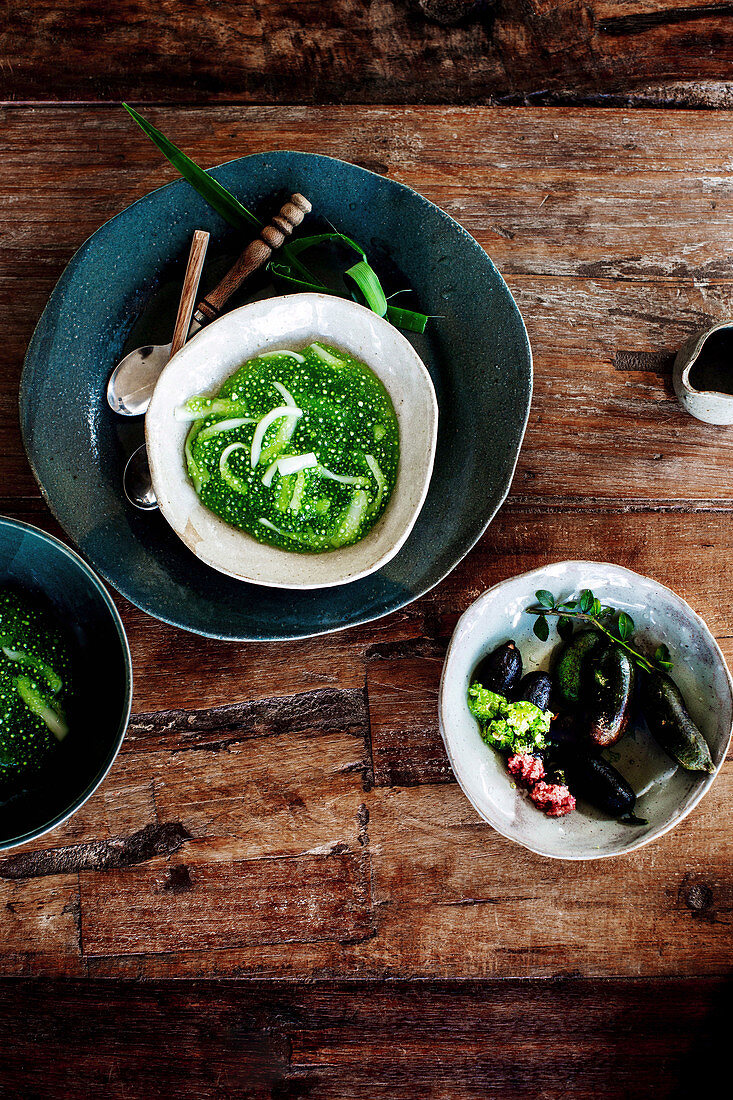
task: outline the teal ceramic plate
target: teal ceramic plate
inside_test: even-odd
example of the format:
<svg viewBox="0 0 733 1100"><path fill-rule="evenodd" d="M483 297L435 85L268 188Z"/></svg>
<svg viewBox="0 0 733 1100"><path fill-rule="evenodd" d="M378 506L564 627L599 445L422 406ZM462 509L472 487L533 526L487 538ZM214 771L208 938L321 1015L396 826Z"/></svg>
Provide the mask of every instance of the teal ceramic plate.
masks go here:
<svg viewBox="0 0 733 1100"><path fill-rule="evenodd" d="M28 350L21 385L21 424L29 460L46 499L65 531L97 569L126 598L156 618L204 635L236 640L273 640L311 636L373 620L404 606L441 581L476 543L507 495L526 425L532 390L531 354L524 324L508 288L481 246L451 218L413 190L348 163L312 154L281 152L248 156L217 168L213 175L265 219L290 192L301 191L315 208L303 229L317 232L322 218L365 246L389 293L410 286L414 292L399 301L434 316L424 337L407 334L431 373L439 403L439 439L430 492L413 531L399 554L377 573L352 584L323 591L287 591L249 585L221 575L194 558L158 513L139 513L127 504L120 486L126 458L142 439L142 422L119 419L107 407L104 394L108 376L122 355L140 344L169 341L191 234L198 227L212 232L206 281L213 286L245 242L182 180L147 195L100 228L77 252L51 295ZM273 292L262 284L249 288L251 298Z"/></svg>

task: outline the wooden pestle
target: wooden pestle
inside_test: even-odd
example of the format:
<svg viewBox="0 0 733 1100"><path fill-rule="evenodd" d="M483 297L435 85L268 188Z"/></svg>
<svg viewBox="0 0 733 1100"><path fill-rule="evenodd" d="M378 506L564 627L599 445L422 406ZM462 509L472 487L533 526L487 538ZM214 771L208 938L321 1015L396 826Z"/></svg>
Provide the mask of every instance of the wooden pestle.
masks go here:
<svg viewBox="0 0 733 1100"><path fill-rule="evenodd" d="M201 325L214 320L219 316L225 304L249 276L267 263L274 251L280 248L296 227L301 224L305 215L311 211L313 205L303 196L296 193L282 206L280 210L261 231L260 235L245 248L234 265L215 288L198 305L193 320Z"/></svg>

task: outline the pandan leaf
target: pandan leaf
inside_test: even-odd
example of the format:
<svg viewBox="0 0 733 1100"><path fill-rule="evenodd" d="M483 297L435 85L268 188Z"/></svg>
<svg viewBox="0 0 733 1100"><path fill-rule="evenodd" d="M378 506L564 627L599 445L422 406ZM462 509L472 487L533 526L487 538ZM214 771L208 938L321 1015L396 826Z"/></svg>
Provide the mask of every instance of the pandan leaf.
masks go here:
<svg viewBox="0 0 733 1100"><path fill-rule="evenodd" d="M122 103L124 107L144 132L170 162L212 208L237 229L247 228L251 224L261 229L263 223L212 176L185 154L157 128L126 103Z"/></svg>
<svg viewBox="0 0 733 1100"><path fill-rule="evenodd" d="M268 271L274 276L302 289L335 294L300 261L299 255L308 249L331 241L339 243L359 254L360 262L345 271L344 275L355 283L369 308L398 327L419 333L424 332L428 319L425 314L388 305L380 280L368 262L367 254L359 244L344 234L337 232L329 232L288 241L281 248L277 259L268 263ZM262 229L263 223L207 171L194 162L156 127L126 103L122 103L125 109L171 164L210 206L235 228L242 229L252 225Z"/></svg>

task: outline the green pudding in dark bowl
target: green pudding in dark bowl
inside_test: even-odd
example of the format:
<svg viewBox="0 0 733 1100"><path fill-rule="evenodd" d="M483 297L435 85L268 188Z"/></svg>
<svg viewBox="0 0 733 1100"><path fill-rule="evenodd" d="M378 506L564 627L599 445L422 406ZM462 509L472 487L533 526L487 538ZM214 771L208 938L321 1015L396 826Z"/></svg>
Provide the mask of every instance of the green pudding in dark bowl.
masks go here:
<svg viewBox="0 0 733 1100"><path fill-rule="evenodd" d="M129 719L132 685L129 649L124 630L113 603L100 581L78 555L53 537L24 523L0 517L0 849L34 839L64 820L85 802L106 775L119 749Z"/></svg>

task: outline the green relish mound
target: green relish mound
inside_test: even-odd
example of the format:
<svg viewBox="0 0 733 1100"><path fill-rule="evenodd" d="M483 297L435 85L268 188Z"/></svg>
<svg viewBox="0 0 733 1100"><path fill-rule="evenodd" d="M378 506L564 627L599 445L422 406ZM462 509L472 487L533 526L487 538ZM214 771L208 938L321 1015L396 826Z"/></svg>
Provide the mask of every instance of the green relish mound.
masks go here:
<svg viewBox="0 0 733 1100"><path fill-rule="evenodd" d="M396 482L399 457L399 426L390 397L378 378L364 363L338 349L315 342L301 352L280 349L263 353L243 364L213 397L195 396L176 411L176 419L191 422L185 445L185 459L190 480L204 505L228 523L243 530L261 542L287 550L311 553L328 551L357 542L374 526L386 507Z"/></svg>
<svg viewBox="0 0 733 1100"><path fill-rule="evenodd" d="M552 718L551 711L543 711L529 701L510 702L502 695L487 689L475 681L468 689L468 706L479 725L484 742L495 749L515 754L531 754L543 751L548 747L547 736Z"/></svg>
<svg viewBox="0 0 733 1100"><path fill-rule="evenodd" d="M68 650L49 616L28 597L11 588L0 588L0 784L8 784L18 777L40 770L68 731L65 709L69 689L70 661Z"/></svg>

